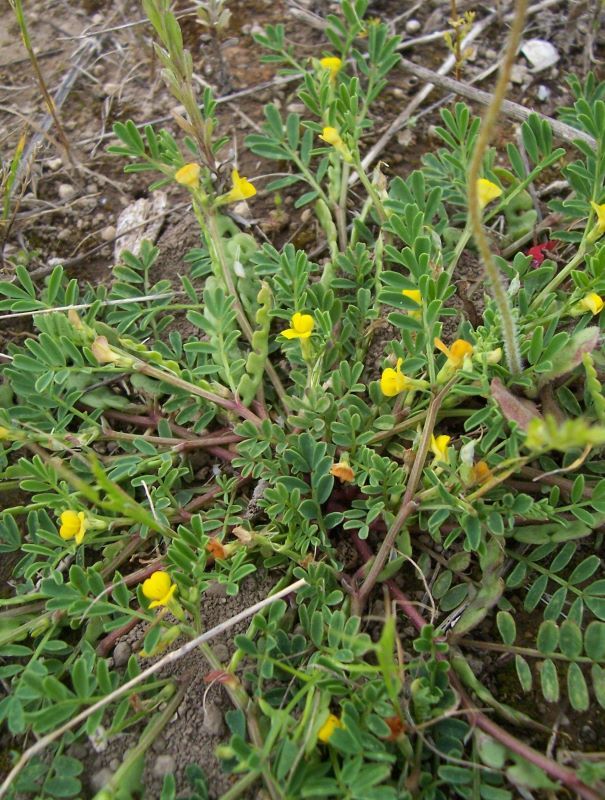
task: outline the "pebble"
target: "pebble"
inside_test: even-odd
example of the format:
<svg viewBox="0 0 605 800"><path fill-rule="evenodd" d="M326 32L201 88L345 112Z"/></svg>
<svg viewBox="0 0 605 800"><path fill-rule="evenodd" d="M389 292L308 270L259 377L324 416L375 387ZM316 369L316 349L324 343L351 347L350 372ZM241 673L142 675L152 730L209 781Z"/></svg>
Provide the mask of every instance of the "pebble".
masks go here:
<svg viewBox="0 0 605 800"><path fill-rule="evenodd" d="M109 763L109 767L114 771L115 771L119 768L121 763L120 759L116 758L112 758Z"/></svg>
<svg viewBox="0 0 605 800"><path fill-rule="evenodd" d="M48 159L47 164L48 168L52 171L57 171L62 167L63 163L61 157L56 157L58 158Z"/></svg>
<svg viewBox="0 0 605 800"><path fill-rule="evenodd" d="M108 96L112 96L118 93L120 89L120 84L111 82L107 82L102 86L102 90L103 94Z"/></svg>
<svg viewBox="0 0 605 800"><path fill-rule="evenodd" d="M100 236L103 241L109 242L114 240L116 235L116 227L111 225L106 227L101 231Z"/></svg>
<svg viewBox="0 0 605 800"><path fill-rule="evenodd" d="M211 735L214 736L222 736L225 730L225 726L222 713L218 705L210 702L206 703L203 724L203 729Z"/></svg>
<svg viewBox="0 0 605 800"><path fill-rule="evenodd" d="M555 64L559 59L559 54L555 47L548 41L540 39L531 39L524 43L521 48L521 52L532 66L534 72L539 72Z"/></svg>
<svg viewBox="0 0 605 800"><path fill-rule="evenodd" d="M174 773L176 766L175 759L170 755L164 754L157 757L153 766L153 774L158 777L162 777L166 775Z"/></svg>
<svg viewBox="0 0 605 800"><path fill-rule="evenodd" d="M405 26L405 29L408 34L416 34L420 31L422 26L420 21L416 19L412 18L413 19L408 20Z"/></svg>
<svg viewBox="0 0 605 800"><path fill-rule="evenodd" d="M126 665L130 657L132 651L130 645L126 642L119 642L114 649L113 654L114 663L116 667L118 667Z"/></svg>
<svg viewBox="0 0 605 800"><path fill-rule="evenodd" d="M537 91L537 99L541 102L546 102L550 98L551 94L551 90L547 86L543 85L539 85Z"/></svg>
<svg viewBox="0 0 605 800"><path fill-rule="evenodd" d="M520 85L527 81L529 74L527 69L524 65L520 64L514 64L511 70L510 77L511 82L514 84Z"/></svg>
<svg viewBox="0 0 605 800"><path fill-rule="evenodd" d="M224 662L229 658L229 651L226 645L222 644L218 644L214 646L214 653L216 657L219 661Z"/></svg>
<svg viewBox="0 0 605 800"><path fill-rule="evenodd" d="M306 109L304 103L294 102L287 105L286 110L291 113L305 114Z"/></svg>
<svg viewBox="0 0 605 800"><path fill-rule="evenodd" d="M68 201L72 199L75 195L75 189L72 184L63 183L58 186L58 195L60 199L64 201Z"/></svg>
<svg viewBox="0 0 605 800"><path fill-rule="evenodd" d="M107 783L112 778L113 774L111 769L106 767L99 770L92 775L90 782L91 789L95 792L100 792Z"/></svg>

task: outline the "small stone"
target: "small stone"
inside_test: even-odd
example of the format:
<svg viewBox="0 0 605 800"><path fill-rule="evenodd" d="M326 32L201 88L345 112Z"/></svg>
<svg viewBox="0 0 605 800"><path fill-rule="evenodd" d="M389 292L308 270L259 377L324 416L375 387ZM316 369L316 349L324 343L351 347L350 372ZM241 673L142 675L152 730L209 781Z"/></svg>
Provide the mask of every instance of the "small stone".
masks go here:
<svg viewBox="0 0 605 800"><path fill-rule="evenodd" d="M75 195L75 188L71 184L63 183L58 186L58 194L59 198L63 201L68 201L72 199Z"/></svg>
<svg viewBox="0 0 605 800"><path fill-rule="evenodd" d="M105 17L103 14L99 13L95 13L92 17L91 21L93 25L100 25L104 23Z"/></svg>
<svg viewBox="0 0 605 800"><path fill-rule="evenodd" d="M91 789L95 792L100 792L112 777L113 773L111 769L106 767L99 770L92 775L90 782Z"/></svg>
<svg viewBox="0 0 605 800"><path fill-rule="evenodd" d="M52 171L57 171L62 167L63 163L61 157L56 157L58 158L48 159L47 164L48 168Z"/></svg>
<svg viewBox="0 0 605 800"><path fill-rule="evenodd" d="M113 653L114 663L116 667L118 667L126 665L130 657L132 651L130 645L126 642L119 642L114 649Z"/></svg>
<svg viewBox="0 0 605 800"><path fill-rule="evenodd" d="M408 20L405 26L406 32L411 35L416 34L420 31L422 26L420 21L416 19L412 18L413 19Z"/></svg>
<svg viewBox="0 0 605 800"><path fill-rule="evenodd" d="M548 41L540 39L531 39L524 43L521 48L521 52L529 62L534 72L539 72L555 64L559 59L559 54L555 47Z"/></svg>
<svg viewBox="0 0 605 800"><path fill-rule="evenodd" d="M229 651L226 645L222 644L218 644L214 646L214 653L217 659L222 662L226 662L229 657Z"/></svg>
<svg viewBox="0 0 605 800"><path fill-rule="evenodd" d="M114 240L116 235L116 228L110 225L106 227L101 231L100 236L103 241L110 242Z"/></svg>
<svg viewBox="0 0 605 800"><path fill-rule="evenodd" d="M497 58L498 54L496 50L492 48L488 48L487 50L486 48L484 55L486 60L491 61L495 60Z"/></svg>
<svg viewBox="0 0 605 800"><path fill-rule="evenodd" d="M304 114L306 110L305 104L296 102L291 102L293 103L288 104L286 108L287 112L293 113Z"/></svg>
<svg viewBox="0 0 605 800"><path fill-rule="evenodd" d="M546 102L550 98L551 94L551 90L547 86L543 85L539 85L537 91L537 99L541 102Z"/></svg>
<svg viewBox="0 0 605 800"><path fill-rule="evenodd" d="M112 96L118 93L120 89L120 84L111 82L106 82L102 87L102 91L104 95L108 96Z"/></svg>
<svg viewBox="0 0 605 800"><path fill-rule="evenodd" d="M527 69L524 65L520 64L516 64L511 68L510 79L513 84L521 85L528 80L529 74Z"/></svg>
<svg viewBox="0 0 605 800"><path fill-rule="evenodd" d="M152 770L154 775L158 777L162 777L166 775L174 773L176 766L175 760L171 755L165 754L157 757Z"/></svg>
<svg viewBox="0 0 605 800"><path fill-rule="evenodd" d="M203 729L211 735L214 736L222 736L225 730L225 726L222 713L218 705L210 702L206 703L203 724Z"/></svg>
<svg viewBox="0 0 605 800"><path fill-rule="evenodd" d="M109 767L115 772L120 766L121 762L120 763L120 759L116 758L112 758L109 763Z"/></svg>

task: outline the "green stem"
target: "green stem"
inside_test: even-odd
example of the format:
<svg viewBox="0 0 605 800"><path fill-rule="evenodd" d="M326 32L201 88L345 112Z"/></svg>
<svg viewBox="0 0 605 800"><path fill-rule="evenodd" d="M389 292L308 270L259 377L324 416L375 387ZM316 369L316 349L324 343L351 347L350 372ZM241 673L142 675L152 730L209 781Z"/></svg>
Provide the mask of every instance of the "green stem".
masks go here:
<svg viewBox="0 0 605 800"><path fill-rule="evenodd" d="M502 277L493 257L488 240L482 226L482 210L479 204L477 185L483 161L483 157L498 119L498 115L505 95L511 70L517 51L523 27L527 6L527 0L516 0L514 15L504 58L492 100L486 112L474 150L469 170L468 200L469 208L469 221L472 232L484 265L485 270L501 320L504 346L509 369L514 375L522 372L522 365L515 322L507 293Z"/></svg>

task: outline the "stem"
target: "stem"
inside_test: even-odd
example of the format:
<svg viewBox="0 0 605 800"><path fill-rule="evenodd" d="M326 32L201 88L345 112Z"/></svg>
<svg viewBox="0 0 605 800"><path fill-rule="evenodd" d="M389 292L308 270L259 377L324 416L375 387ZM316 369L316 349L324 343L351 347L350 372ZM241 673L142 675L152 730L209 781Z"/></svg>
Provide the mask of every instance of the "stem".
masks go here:
<svg viewBox="0 0 605 800"><path fill-rule="evenodd" d="M486 111L469 169L468 199L470 224L476 244L484 264L486 274L492 290L492 294L501 318L503 338L507 361L511 373L518 374L523 370L518 344L516 326L507 292L502 277L494 260L488 240L483 229L477 187L484 154L491 138L506 91L511 70L517 51L523 28L527 6L527 0L516 0L514 15L505 56L492 100Z"/></svg>
<svg viewBox="0 0 605 800"><path fill-rule="evenodd" d="M341 189L339 199L335 211L339 240L340 251L344 252L347 246L347 231L346 210L347 204L348 182L350 167L348 163L344 162L341 175Z"/></svg>
<svg viewBox="0 0 605 800"><path fill-rule="evenodd" d="M440 406L454 383L455 378L448 382L436 397L430 403L418 448L410 474L400 510L388 531L365 579L354 601L356 608L355 613L359 613L371 591L374 587L398 535L409 515L416 510L417 504L414 500L414 496L421 477Z"/></svg>

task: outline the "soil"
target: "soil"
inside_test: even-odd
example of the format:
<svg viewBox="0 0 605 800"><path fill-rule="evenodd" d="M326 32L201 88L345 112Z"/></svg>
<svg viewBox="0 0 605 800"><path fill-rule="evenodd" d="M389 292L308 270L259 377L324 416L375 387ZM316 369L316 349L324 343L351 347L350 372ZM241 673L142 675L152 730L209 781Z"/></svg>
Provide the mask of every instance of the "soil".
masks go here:
<svg viewBox="0 0 605 800"><path fill-rule="evenodd" d="M148 197L146 174L123 175L123 160L105 153L113 122L131 118L137 123L160 120L173 133L178 132L171 115L175 104L164 85L139 4L104 0L29 0L26 12L44 80L52 93L66 88L66 95L58 110L76 167L58 143L58 134L48 117L9 6L0 9L0 145L3 161L11 159L21 133L27 133L28 177L2 254L1 279L11 280L13 271L9 258L19 258L39 280L61 262L71 275L94 285L111 283L118 216L138 199ZM275 169L245 150L243 138L262 124L264 103L272 101L285 110L299 103L289 84L275 84L273 66L259 63L260 49L251 36L268 24L284 22L288 39L303 55L322 57L328 49L321 33L312 23L338 10L338 4L311 0L227 0L232 14L228 30L216 42L190 12L180 20L200 84L210 83L220 98L249 88L250 92L219 104L219 123L233 138L231 158L236 160L243 174L259 176ZM146 800L159 799L163 771L175 770L179 793L186 791L182 773L188 763L202 765L209 779L212 798L227 790L231 779L221 772L213 750L225 737L223 714L231 707L224 690L203 680L209 669L201 655L192 654L175 665L177 677L195 675L175 718L147 754L144 778ZM543 72L533 73L520 55L509 98L549 115L571 99L563 76L570 71L583 77L589 68L601 73L605 50L604 38L590 32L599 30L599 1L553 2L528 20L525 37L546 39L556 47L561 59ZM433 128L439 121L438 107L452 99L436 88L405 128L393 137L380 157L387 178L406 174L419 165L421 154L438 146ZM166 189L168 210L155 236L161 252L153 277L177 281L186 269L182 256L199 242L194 218L181 207L186 196L177 186ZM277 247L289 240L313 254L321 244L315 229L293 206L293 197L282 198L285 212L278 224L275 197L260 191L249 211L257 228ZM447 28L450 11L447 0L419 3L378 0L370 3L369 15L386 20L407 40ZM605 749L605 719L592 713L578 714L565 709L546 709L536 696L536 713L550 725L558 720L570 750L584 747L596 751ZM368 148L423 85L414 76L396 67L374 111L375 128L367 137ZM88 745L76 744L73 752L86 760L86 796L93 796L138 737L138 730L112 740L105 752L95 753ZM455 278L459 288L458 315L450 319L444 338L451 339L464 316L475 322L482 309L484 287L477 263L472 256L461 260ZM248 577L235 599L212 594L203 607L204 622L209 628L267 595L271 584L265 576ZM461 76L469 82L498 60L506 35L506 25L497 21L476 41ZM482 680L513 706L520 704L510 660L478 652ZM404 50L405 57L436 70L449 54L441 37ZM368 360L369 369L380 369L393 332L385 320L375 328ZM139 644L140 631L136 628L119 644L121 657ZM24 326L6 326L0 333L3 342L23 335ZM481 19L493 5L458 2L460 12L471 6ZM512 138L513 126L503 118L497 146ZM233 632L216 642L226 660L232 649ZM488 92L493 86L494 74L478 84ZM422 601L425 591L419 586L412 598ZM181 11L192 5L181 1L175 4Z"/></svg>

